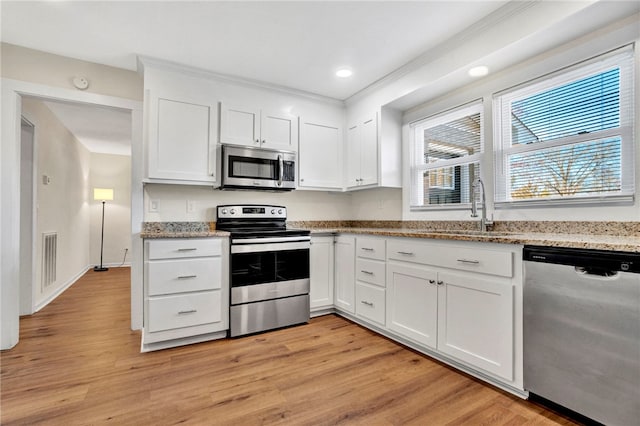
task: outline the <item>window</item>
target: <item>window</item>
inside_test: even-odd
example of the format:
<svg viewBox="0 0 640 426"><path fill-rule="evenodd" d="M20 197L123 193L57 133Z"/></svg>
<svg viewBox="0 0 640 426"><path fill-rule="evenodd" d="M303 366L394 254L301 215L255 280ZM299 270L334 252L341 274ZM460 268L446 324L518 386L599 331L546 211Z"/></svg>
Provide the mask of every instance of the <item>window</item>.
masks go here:
<svg viewBox="0 0 640 426"><path fill-rule="evenodd" d="M472 181L479 176L480 158L483 150L482 127L482 102L478 101L440 115L422 120L411 125L413 133L411 152L411 210L417 210L428 207L469 203Z"/></svg>
<svg viewBox="0 0 640 426"><path fill-rule="evenodd" d="M493 102L497 116L496 139L496 203L533 202L618 201L633 198L634 190L633 117L632 84L633 50L626 48L568 70L534 82L497 96Z"/></svg>

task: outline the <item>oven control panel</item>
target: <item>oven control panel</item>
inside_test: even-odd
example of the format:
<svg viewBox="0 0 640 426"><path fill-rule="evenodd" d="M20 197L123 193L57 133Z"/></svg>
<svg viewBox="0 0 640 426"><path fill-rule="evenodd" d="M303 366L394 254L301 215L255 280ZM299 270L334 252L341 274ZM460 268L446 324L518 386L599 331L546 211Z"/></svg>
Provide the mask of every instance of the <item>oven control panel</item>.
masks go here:
<svg viewBox="0 0 640 426"><path fill-rule="evenodd" d="M286 207L282 206L262 205L223 205L217 207L217 218L273 218L286 219Z"/></svg>

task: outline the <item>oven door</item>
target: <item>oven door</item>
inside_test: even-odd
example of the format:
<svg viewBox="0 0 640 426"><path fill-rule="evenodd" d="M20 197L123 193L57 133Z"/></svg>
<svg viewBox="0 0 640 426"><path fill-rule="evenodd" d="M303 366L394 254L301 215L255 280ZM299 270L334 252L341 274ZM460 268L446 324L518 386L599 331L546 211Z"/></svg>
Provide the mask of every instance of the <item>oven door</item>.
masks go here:
<svg viewBox="0 0 640 426"><path fill-rule="evenodd" d="M286 297L309 293L309 257L310 241L304 241L256 243L231 245L231 304L233 305Z"/></svg>

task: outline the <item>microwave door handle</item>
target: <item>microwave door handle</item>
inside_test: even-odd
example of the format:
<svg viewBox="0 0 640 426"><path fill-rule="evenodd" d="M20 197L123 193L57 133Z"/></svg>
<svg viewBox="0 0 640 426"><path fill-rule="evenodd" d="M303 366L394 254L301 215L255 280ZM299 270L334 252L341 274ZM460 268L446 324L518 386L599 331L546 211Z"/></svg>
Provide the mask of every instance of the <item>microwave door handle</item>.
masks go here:
<svg viewBox="0 0 640 426"><path fill-rule="evenodd" d="M284 169L284 163L283 158L281 154L278 154L279 177L278 186L281 186L283 181Z"/></svg>

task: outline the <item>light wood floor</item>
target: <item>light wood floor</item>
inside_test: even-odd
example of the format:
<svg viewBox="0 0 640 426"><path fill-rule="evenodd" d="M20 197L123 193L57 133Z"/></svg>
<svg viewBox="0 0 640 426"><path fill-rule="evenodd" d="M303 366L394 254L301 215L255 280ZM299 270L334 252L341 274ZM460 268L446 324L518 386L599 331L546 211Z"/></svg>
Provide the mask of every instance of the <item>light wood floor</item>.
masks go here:
<svg viewBox="0 0 640 426"><path fill-rule="evenodd" d="M341 318L331 315L314 319L307 325L241 338L216 341L145 354L139 353L140 334L129 330L129 268L114 268L102 273L89 272L60 297L35 315L21 319L20 341L16 348L1 353L1 424L93 425L107 423L119 425L160 425L181 423L195 425L235 424L240 425L266 424L445 425L549 425L574 423L542 408L495 389Z"/></svg>

